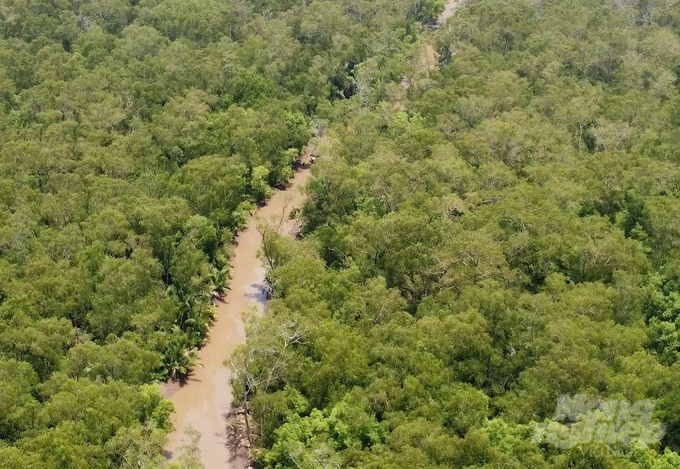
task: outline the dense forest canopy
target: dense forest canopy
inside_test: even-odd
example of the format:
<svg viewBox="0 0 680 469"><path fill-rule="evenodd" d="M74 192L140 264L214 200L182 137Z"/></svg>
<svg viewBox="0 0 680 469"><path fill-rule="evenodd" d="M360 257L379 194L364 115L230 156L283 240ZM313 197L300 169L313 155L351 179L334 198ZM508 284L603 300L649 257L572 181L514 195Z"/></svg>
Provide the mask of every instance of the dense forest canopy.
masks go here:
<svg viewBox="0 0 680 469"><path fill-rule="evenodd" d="M309 183L303 242L281 238L264 246L275 294L267 318L250 322L248 344L239 351L237 386L245 387L261 448L258 464L267 468L359 467L364 468L680 468L680 168L680 4L671 0L471 0L439 29L418 33L412 45L363 62L354 72L355 93L349 99L319 104L315 116L330 127ZM615 432L560 446L535 436L554 415L563 395L609 403L589 415ZM648 428L666 429L645 439L615 418L606 426L608 410L642 402L649 404Z"/></svg>
<svg viewBox="0 0 680 469"><path fill-rule="evenodd" d="M77 468L150 467L161 463L160 448L169 424L170 403L162 399L154 380L184 376L193 362L194 350L204 342L213 312L209 292L225 288L231 237L243 225L253 208L267 198L272 186L282 186L292 174L292 165L316 128L310 124L318 109L357 92L356 71L368 60L394 80L403 70L396 57L416 42L423 23L432 23L442 7L442 1L355 1L73 0L2 0L0 8L0 464L4 468Z"/></svg>
<svg viewBox="0 0 680 469"><path fill-rule="evenodd" d="M275 295L267 318L249 324L249 342L234 359L253 412L261 468L357 467L386 469L408 467L680 468L680 220L680 5L674 0L471 0L441 27L433 29L443 0L185 0L1 0L0 11L0 466L10 468L126 468L162 466L161 448L171 407L153 382L185 374L206 336L213 313L209 291L224 288L231 239L255 207L292 175L292 165L311 136L325 128L304 214L303 242L272 238L264 247ZM653 421L665 425L664 439L556 446L536 439L536 429L554 415L560 395L655 403Z"/></svg>

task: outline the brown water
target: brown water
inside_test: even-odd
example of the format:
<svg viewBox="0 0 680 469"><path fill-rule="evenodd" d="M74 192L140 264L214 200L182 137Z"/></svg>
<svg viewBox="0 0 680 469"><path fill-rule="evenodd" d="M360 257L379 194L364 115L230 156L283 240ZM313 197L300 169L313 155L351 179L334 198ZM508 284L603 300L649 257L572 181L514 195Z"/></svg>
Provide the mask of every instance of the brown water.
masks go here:
<svg viewBox="0 0 680 469"><path fill-rule="evenodd" d="M294 176L286 190L274 192L266 206L259 209L243 231L237 236L231 266L230 290L216 306L216 319L211 328L208 342L198 353L199 367L194 367L185 385L181 387L165 386L164 393L174 402L176 410L174 417L175 431L169 435L169 440L165 447L166 456L170 458L177 456L186 429L190 426L199 431L201 435L199 446L203 463L206 469L245 469L249 461L243 455L231 454L227 439L226 420L232 404L232 390L230 384L230 369L222 364L236 346L245 342L244 326L241 313L255 305L262 310L266 301L263 291L265 269L256 255L262 239L256 228L257 220L267 221L276 220L276 225L282 218L281 233L293 233L296 227L294 221L289 219L290 209L301 206L305 198L301 190L309 176L308 156Z"/></svg>
<svg viewBox="0 0 680 469"><path fill-rule="evenodd" d="M454 14L456 10L462 6L465 0L449 0L445 6L445 8L439 18L438 23L441 24L443 23Z"/></svg>
<svg viewBox="0 0 680 469"><path fill-rule="evenodd" d="M262 311L266 302L263 290L265 269L256 255L262 239L256 228L257 220L285 220L281 225L281 232L293 234L296 223L288 218L291 208L301 207L305 197L300 189L306 182L309 176L309 156L307 156L286 190L274 192L267 205L258 210L245 229L237 237L231 267L230 291L216 307L216 319L211 329L209 341L197 354L201 367L195 367L185 385L176 389L166 385L165 394L174 402L176 410L174 417L175 431L171 434L165 448L166 455L171 458L177 456L186 429L190 426L199 431L201 435L199 445L202 461L206 469L246 469L249 465L249 459L243 454L232 454L227 436L226 427L227 415L231 412L232 396L229 368L223 365L224 361L233 351L236 346L245 342L245 336L242 312L256 305ZM463 5L464 0L449 0L439 20L440 25L454 14L457 9Z"/></svg>

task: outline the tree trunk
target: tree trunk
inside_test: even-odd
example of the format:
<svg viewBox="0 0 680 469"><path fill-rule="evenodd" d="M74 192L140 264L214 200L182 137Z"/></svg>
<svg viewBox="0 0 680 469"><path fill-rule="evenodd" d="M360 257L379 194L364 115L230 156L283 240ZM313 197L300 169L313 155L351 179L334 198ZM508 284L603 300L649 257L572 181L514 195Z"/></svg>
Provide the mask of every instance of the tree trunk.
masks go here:
<svg viewBox="0 0 680 469"><path fill-rule="evenodd" d="M252 448L252 442L251 433L248 416L248 408L247 391L245 385L244 386L244 391L243 395L244 399L243 403L244 411L244 416L249 447Z"/></svg>

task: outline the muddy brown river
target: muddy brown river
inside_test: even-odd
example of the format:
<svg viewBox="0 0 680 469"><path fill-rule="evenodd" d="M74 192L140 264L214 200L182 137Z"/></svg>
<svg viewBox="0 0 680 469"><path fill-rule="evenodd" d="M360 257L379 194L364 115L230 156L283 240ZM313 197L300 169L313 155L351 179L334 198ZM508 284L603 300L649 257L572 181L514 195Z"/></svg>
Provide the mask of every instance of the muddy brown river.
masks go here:
<svg viewBox="0 0 680 469"><path fill-rule="evenodd" d="M241 313L255 305L262 311L266 302L263 287L265 269L256 255L262 239L256 228L257 220L284 220L281 226L282 233L291 233L296 224L287 217L291 209L300 207L304 201L304 195L301 190L309 176L308 156L303 166L299 168L286 190L274 192L267 205L258 210L245 229L237 237L231 267L230 291L216 307L216 318L211 330L208 342L197 354L201 367L195 367L185 385L176 389L166 385L165 393L175 404L174 424L175 429L165 447L166 457L173 458L178 455L187 428L191 426L201 434L199 445L201 456L205 469L246 469L249 464L248 458L230 453L227 436L227 416L231 410L232 398L229 368L223 365L224 361L233 351L236 346L245 342L244 326ZM464 4L464 0L449 0L437 23L442 24Z"/></svg>
<svg viewBox="0 0 680 469"><path fill-rule="evenodd" d="M295 221L289 219L290 209L300 207L305 199L301 190L309 176L309 164L303 164L296 172L287 189L273 192L266 206L260 208L250 220L246 228L238 234L231 262L231 279L229 283L230 290L216 305L216 317L211 329L208 341L198 353L198 362L201 366L194 367L185 385L181 387L166 386L163 393L174 402L176 410L174 416L175 431L171 434L165 448L166 457L173 458L178 455L186 429L190 426L199 431L201 435L199 445L202 461L206 469L245 469L248 465L247 459L231 454L227 444L226 421L232 402L232 390L230 384L230 369L222 363L233 351L236 346L245 342L244 326L241 313L255 305L262 310L266 302L263 287L265 269L256 255L262 239L256 228L257 221L284 220L281 226L281 233L291 233L295 228Z"/></svg>
<svg viewBox="0 0 680 469"><path fill-rule="evenodd" d="M438 22L440 24L442 24L455 13L455 11L461 7L464 4L465 0L449 0L446 4L444 10L440 16Z"/></svg>

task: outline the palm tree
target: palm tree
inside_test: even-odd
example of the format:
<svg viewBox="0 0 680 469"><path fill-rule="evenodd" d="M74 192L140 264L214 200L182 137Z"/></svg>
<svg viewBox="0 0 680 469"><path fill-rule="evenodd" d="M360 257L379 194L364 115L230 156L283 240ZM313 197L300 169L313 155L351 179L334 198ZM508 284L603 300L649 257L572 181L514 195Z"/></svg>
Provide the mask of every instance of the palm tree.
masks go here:
<svg viewBox="0 0 680 469"><path fill-rule="evenodd" d="M176 340L180 337L175 337L169 344L164 354L164 365L169 374L170 379L177 381L185 381L191 368L197 365L196 348L189 349L183 344L184 340ZM178 334L182 334L178 328L173 331L173 335Z"/></svg>
<svg viewBox="0 0 680 469"><path fill-rule="evenodd" d="M229 289L226 283L230 278L229 265L222 269L215 269L213 274L211 278L211 283L210 287L213 292L217 292L219 296L223 296Z"/></svg>

